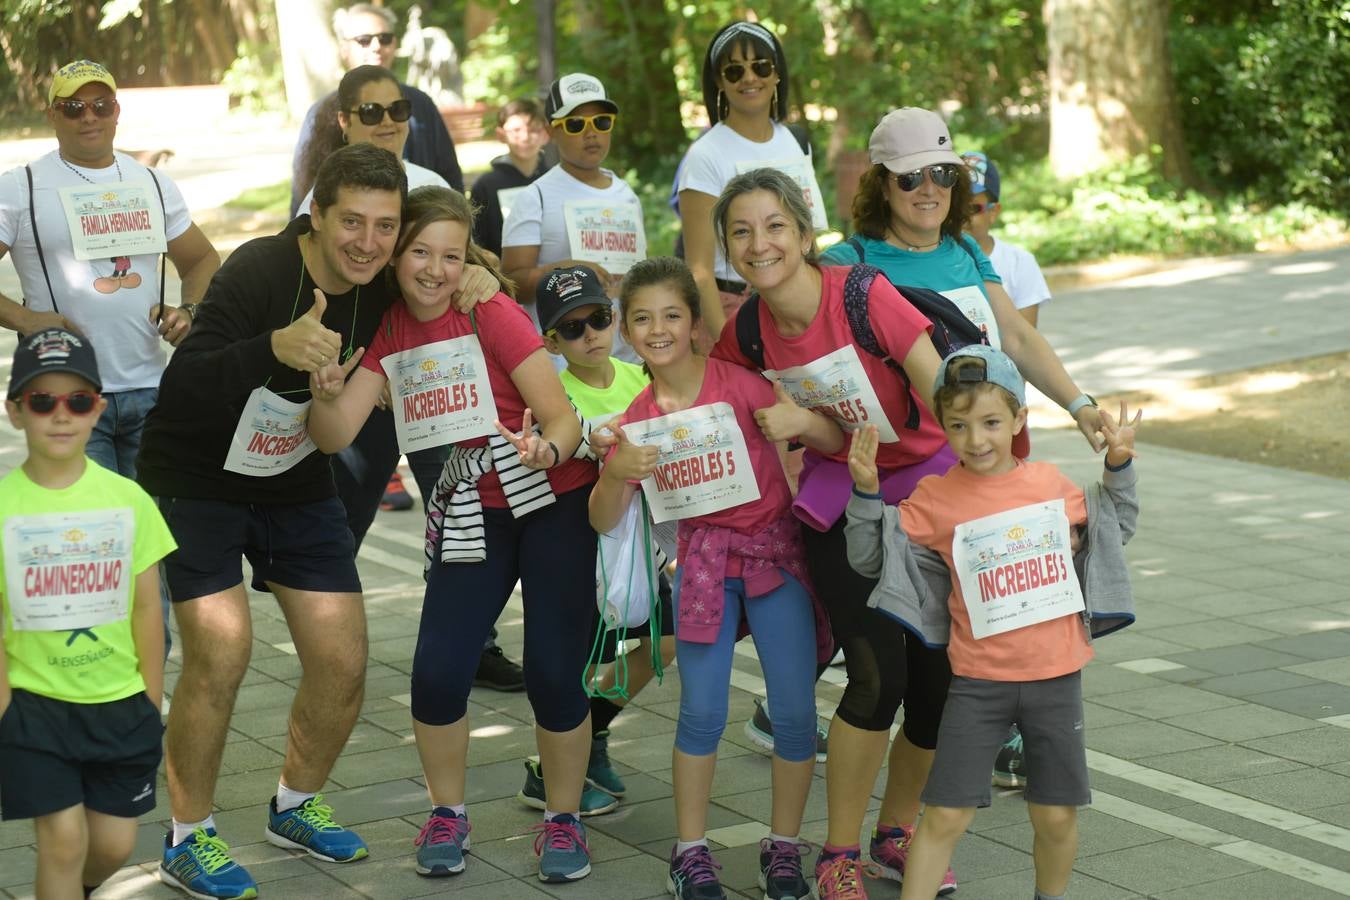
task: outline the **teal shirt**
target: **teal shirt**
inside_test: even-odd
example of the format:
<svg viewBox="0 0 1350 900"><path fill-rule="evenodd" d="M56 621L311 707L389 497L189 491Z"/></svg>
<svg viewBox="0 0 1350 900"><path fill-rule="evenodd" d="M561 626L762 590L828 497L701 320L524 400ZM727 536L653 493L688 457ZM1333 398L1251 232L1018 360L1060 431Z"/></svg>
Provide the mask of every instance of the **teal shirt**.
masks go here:
<svg viewBox="0 0 1350 900"><path fill-rule="evenodd" d="M857 235L857 239L864 248L866 263L882 271L893 284L927 288L932 290L945 291L975 285L987 296L984 282L1002 283L989 260L972 237L963 234L962 239L971 252L961 248L952 237L944 236L938 247L929 252L916 252L898 248L884 241ZM850 266L860 262L857 252L847 241L842 241L822 253L822 262L827 265Z"/></svg>

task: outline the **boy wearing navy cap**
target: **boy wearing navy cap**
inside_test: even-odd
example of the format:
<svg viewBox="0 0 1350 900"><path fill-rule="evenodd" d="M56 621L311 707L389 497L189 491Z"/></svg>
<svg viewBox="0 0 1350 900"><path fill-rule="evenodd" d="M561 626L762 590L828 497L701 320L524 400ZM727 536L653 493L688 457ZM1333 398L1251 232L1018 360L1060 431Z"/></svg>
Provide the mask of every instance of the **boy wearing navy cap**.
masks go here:
<svg viewBox="0 0 1350 900"><path fill-rule="evenodd" d="M27 458L0 481L0 621L3 625L3 650L0 654L0 812L5 820L33 818L37 840L36 893L41 897L87 896L126 861L135 845L138 816L153 809L162 735L160 712L163 688L163 622L159 598L158 562L176 546L152 499L134 482L87 460L84 449L105 402L94 349L85 337L54 327L24 337L16 349L6 403L10 423L26 433Z"/></svg>

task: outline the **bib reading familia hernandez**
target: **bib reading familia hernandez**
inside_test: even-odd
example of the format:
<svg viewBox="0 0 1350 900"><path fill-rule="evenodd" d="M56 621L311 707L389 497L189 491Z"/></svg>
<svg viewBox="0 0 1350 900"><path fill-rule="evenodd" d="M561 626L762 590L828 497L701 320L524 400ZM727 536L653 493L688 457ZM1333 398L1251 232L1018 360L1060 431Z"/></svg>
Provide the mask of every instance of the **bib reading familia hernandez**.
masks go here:
<svg viewBox="0 0 1350 900"><path fill-rule="evenodd" d="M60 188L59 194L66 217L75 257L80 260L105 259L113 257L165 253L167 248L164 218L159 203L150 201L150 189L146 185L119 182L111 184L89 185Z"/></svg>
<svg viewBox="0 0 1350 900"><path fill-rule="evenodd" d="M391 387L394 418L400 452L404 454L496 433L493 423L497 414L486 363L476 335L464 336L415 347L385 356L380 360Z"/></svg>
<svg viewBox="0 0 1350 900"><path fill-rule="evenodd" d="M655 523L706 515L759 499L759 486L751 468L744 438L731 405L725 402L715 402L624 426L625 434L635 443L659 448L656 470L641 483Z"/></svg>
<svg viewBox="0 0 1350 900"><path fill-rule="evenodd" d="M1069 524L1063 499L1032 504L955 526L951 554L974 637L978 639L1084 611L1085 605L1071 555Z"/></svg>

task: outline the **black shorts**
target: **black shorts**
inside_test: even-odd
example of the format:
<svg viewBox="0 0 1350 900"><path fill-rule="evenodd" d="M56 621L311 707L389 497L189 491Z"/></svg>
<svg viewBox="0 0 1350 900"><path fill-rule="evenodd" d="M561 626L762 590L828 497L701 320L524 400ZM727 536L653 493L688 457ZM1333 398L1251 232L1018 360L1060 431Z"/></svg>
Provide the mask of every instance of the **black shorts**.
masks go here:
<svg viewBox="0 0 1350 900"><path fill-rule="evenodd" d="M0 720L0 815L6 820L41 817L78 805L107 815L133 818L149 812L156 806L156 775L161 757L163 728L160 715L144 692L106 703L84 704L59 700L15 689L12 702Z"/></svg>
<svg viewBox="0 0 1350 900"><path fill-rule="evenodd" d="M160 497L158 506L179 547L164 560L171 600L181 602L221 592L238 584L243 580L242 556L247 558L253 570L253 590L268 592L267 582L296 590L332 593L361 593L361 585L355 562L355 546L342 502L336 497L295 505L246 504L212 500Z"/></svg>
<svg viewBox="0 0 1350 900"><path fill-rule="evenodd" d="M669 578L663 570L658 575L658 593L660 616L660 635L665 636L674 636L675 624L672 603L672 586ZM617 655L618 632L609 629L601 636L601 616L597 606L592 624L592 632L593 640L598 637L600 641L599 658L590 661L605 664L613 662ZM631 640L651 636L650 622L638 626L630 627L627 631L627 639ZM593 656L595 649L593 642L591 650Z"/></svg>

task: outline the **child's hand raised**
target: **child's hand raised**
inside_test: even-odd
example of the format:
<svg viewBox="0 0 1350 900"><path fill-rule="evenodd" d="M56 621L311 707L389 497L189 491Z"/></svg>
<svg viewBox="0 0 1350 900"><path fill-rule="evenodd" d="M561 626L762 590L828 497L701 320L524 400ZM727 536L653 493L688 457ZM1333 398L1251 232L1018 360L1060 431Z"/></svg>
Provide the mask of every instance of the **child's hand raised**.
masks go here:
<svg viewBox="0 0 1350 900"><path fill-rule="evenodd" d="M876 455L879 444L879 432L877 426L869 424L862 429L854 432L848 458L849 471L854 481L856 490L862 493L875 494L880 490L878 469L876 463Z"/></svg>
<svg viewBox="0 0 1350 900"><path fill-rule="evenodd" d="M1121 466L1138 455L1134 448L1135 437L1142 418L1142 410L1138 410L1131 420L1126 403L1123 399L1120 403L1119 421L1115 420L1105 409L1101 410L1101 430L1107 446L1106 463L1113 468Z"/></svg>
<svg viewBox="0 0 1350 900"><path fill-rule="evenodd" d="M508 429L498 420L494 420L494 424L501 435L517 449L521 465L534 470L547 469L560 462L558 447L551 442L546 441L533 431L532 411L526 407L522 417L521 431L517 433Z"/></svg>
<svg viewBox="0 0 1350 900"><path fill-rule="evenodd" d="M315 400L326 401L336 400L340 395L348 377L362 358L365 348L360 348L344 363L340 364L335 361L328 362L310 374L310 391Z"/></svg>
<svg viewBox="0 0 1350 900"><path fill-rule="evenodd" d="M616 441L614 452L607 458L601 476L620 480L626 482L639 481L650 475L656 466L659 456L658 447L635 444L629 441L622 427L613 422L609 427Z"/></svg>

